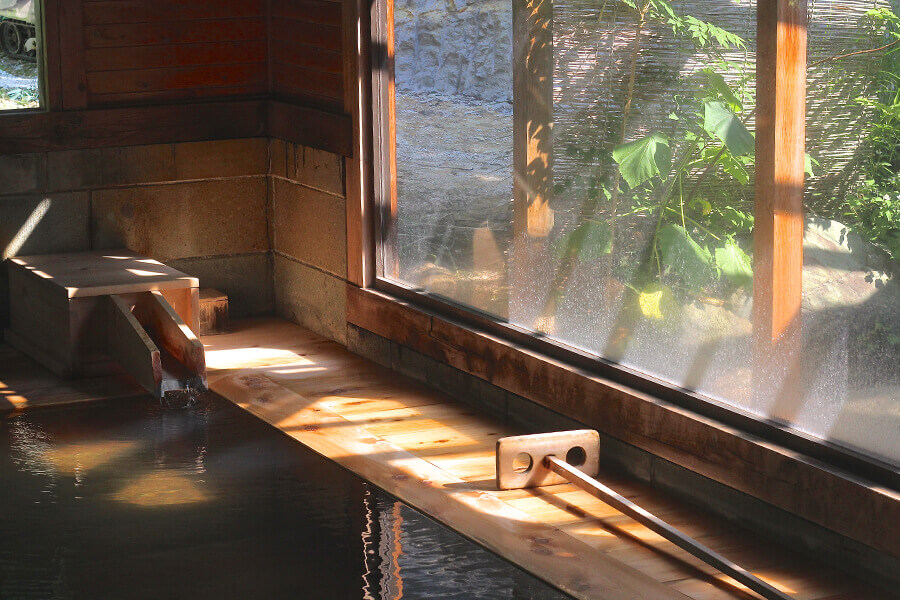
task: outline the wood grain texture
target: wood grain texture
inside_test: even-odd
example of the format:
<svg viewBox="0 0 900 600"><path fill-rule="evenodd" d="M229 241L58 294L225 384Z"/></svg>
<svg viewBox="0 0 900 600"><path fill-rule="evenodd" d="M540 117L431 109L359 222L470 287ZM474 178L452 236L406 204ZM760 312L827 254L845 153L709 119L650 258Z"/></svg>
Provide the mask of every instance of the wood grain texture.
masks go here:
<svg viewBox="0 0 900 600"><path fill-rule="evenodd" d="M373 203L372 108L372 90L370 4L362 0L343 0L343 49L345 88L344 111L352 117L352 155L345 159L345 185L347 216L348 281L358 286L369 286L375 279L375 222L377 209Z"/></svg>
<svg viewBox="0 0 900 600"><path fill-rule="evenodd" d="M268 130L271 137L325 150L343 156L350 156L353 151L351 118L342 114L323 111L286 102L270 101L268 105Z"/></svg>
<svg viewBox="0 0 900 600"><path fill-rule="evenodd" d="M549 580L562 589L579 598L666 600L685 597L622 563L604 557L585 544L550 527L503 502L491 494L472 490L448 491L466 482L362 427L353 425L331 410L320 406L262 376L254 374L235 374L219 380L212 385L214 390L250 412L285 431L304 444L397 496L427 514L433 515L463 534Z"/></svg>
<svg viewBox="0 0 900 600"><path fill-rule="evenodd" d="M344 49L343 8L342 3L317 0L290 1L284 0L272 0L271 7L272 20L269 33L271 82L271 90L275 99L290 103L304 104L338 112L344 110L345 82L343 71L346 66L341 56Z"/></svg>
<svg viewBox="0 0 900 600"><path fill-rule="evenodd" d="M550 0L528 0L514 4L513 16L514 64L513 83L514 105L513 113L514 143L514 229L517 242L527 238L546 238L554 224L550 201L553 191L552 131L553 127L553 7Z"/></svg>
<svg viewBox="0 0 900 600"><path fill-rule="evenodd" d="M51 5L47 8L59 10L58 49L60 60L60 73L62 100L62 105L66 110L81 109L86 107L88 103L85 73L85 43L83 19L83 0L59 0L55 5ZM53 49L53 44L51 40L47 40L46 47ZM52 14L47 16L52 19Z"/></svg>
<svg viewBox="0 0 900 600"><path fill-rule="evenodd" d="M116 357L116 361L145 389L155 396L159 396L162 373L159 349L132 312L131 304L118 295L108 296L110 313L108 336L110 354Z"/></svg>
<svg viewBox="0 0 900 600"><path fill-rule="evenodd" d="M376 462L365 469L378 469L378 462L393 468L398 464L390 453L381 452L382 442L427 462L460 481L441 485L445 493L472 492L491 496L537 520L551 526L673 588L690 590L692 597L716 599L747 599L754 597L726 577L657 534L570 484L526 490L497 491L493 481L496 439L523 432L347 352L338 345L279 321L238 322L232 334L207 338L210 379L215 390L219 380L242 373L261 379L249 382L253 397L260 399L253 411L284 414L278 425L293 436L308 435L315 440L359 428L363 447L341 445L333 450L336 456L356 464L370 459ZM717 552L734 559L773 585L800 598L832 598L842 594L855 598L879 598L864 586L811 564L771 542L674 501L657 491L603 469L599 479ZM389 492L418 491L423 474L400 472L410 478L384 478ZM314 416L329 411L341 417L342 427L305 420L303 414L312 409ZM265 379L302 397L302 405L288 400ZM426 510L440 518L448 514L441 503ZM499 542L500 552L510 558L507 542ZM430 474L425 478L432 484L440 480ZM268 356L254 349L265 348Z"/></svg>
<svg viewBox="0 0 900 600"><path fill-rule="evenodd" d="M895 527L882 528L875 523L900 523L900 493L875 484L700 415L493 335L462 325L375 291L347 286L347 321L563 414L621 440L851 538L896 557L900 556L900 538Z"/></svg>
<svg viewBox="0 0 900 600"><path fill-rule="evenodd" d="M87 25L166 22L197 20L212 20L257 17L264 13L264 0L218 0L211 2L160 0L112 0L110 1L89 1L84 3L84 20Z"/></svg>
<svg viewBox="0 0 900 600"><path fill-rule="evenodd" d="M28 276L55 296L74 298L166 289L196 288L199 284L197 279L150 258L136 254L124 249L15 257L8 262L11 269Z"/></svg>
<svg viewBox="0 0 900 600"><path fill-rule="evenodd" d="M59 47L47 46L42 41L45 71L43 77L45 84L42 101L44 106L50 111L57 111L63 109L62 73L61 69L62 55ZM41 7L41 12L44 25L41 34L44 40L61 40L60 13L59 4L65 0L43 0Z"/></svg>
<svg viewBox="0 0 900 600"><path fill-rule="evenodd" d="M758 4L756 156L755 186L753 318L757 387L764 388L782 384L777 379L778 370L799 361L804 226L803 198L805 143L806 53L806 30L807 8L805 0L767 0Z"/></svg>
<svg viewBox="0 0 900 600"><path fill-rule="evenodd" d="M196 376L206 385L207 377L204 348L197 336L167 301L160 291L152 291L141 295L135 307L135 315L158 345L172 356L192 374Z"/></svg>
<svg viewBox="0 0 900 600"><path fill-rule="evenodd" d="M2 124L3 139L8 142L0 149L0 153L13 153L38 152L193 141L261 137L267 134L267 103L263 100L212 102L57 112L19 114L3 117Z"/></svg>

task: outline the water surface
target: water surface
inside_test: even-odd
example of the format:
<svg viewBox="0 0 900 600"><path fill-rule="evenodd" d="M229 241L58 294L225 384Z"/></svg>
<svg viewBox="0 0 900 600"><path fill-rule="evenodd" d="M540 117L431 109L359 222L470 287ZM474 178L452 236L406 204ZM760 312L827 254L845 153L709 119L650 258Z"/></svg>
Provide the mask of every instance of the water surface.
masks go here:
<svg viewBox="0 0 900 600"><path fill-rule="evenodd" d="M265 599L276 598L309 599L489 598L556 599L567 597L407 506L226 401L210 394L190 408L167 408L150 398L38 410L0 419L0 598L18 599Z"/></svg>

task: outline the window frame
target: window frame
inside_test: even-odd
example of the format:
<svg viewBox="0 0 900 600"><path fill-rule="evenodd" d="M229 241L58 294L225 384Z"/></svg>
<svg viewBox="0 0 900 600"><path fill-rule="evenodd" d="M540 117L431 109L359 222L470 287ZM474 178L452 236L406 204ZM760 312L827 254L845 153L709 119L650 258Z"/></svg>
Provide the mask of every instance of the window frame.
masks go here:
<svg viewBox="0 0 900 600"><path fill-rule="evenodd" d="M873 547L899 555L900 543L886 541L876 532L848 523L862 503L886 514L900 514L900 472L887 462L805 433L586 352L449 299L386 277L385 264L393 260L390 245L396 234L396 190L394 142L392 0L375 0L371 5L360 0L348 0L355 8L361 37L351 49L359 60L348 80L359 82L354 99L354 131L358 152L347 161L348 273L347 322L417 351L604 431L603 423L590 422L588 406L572 406L572 400L552 395L562 380L568 392L598 385L614 398L627 398L646 408L646 420L682 412L692 424L686 433L700 440L679 440L671 448L629 437L634 431L610 429L615 437ZM778 158L776 137L802 132L805 110L791 109L791 101L805 91L805 57L782 51L781 44L797 44L789 28L803 27L805 49L805 2L792 4L787 0L760 0L757 21L761 56L766 52L761 45L767 43L771 54L769 79L758 83L761 121L766 110L774 133L768 150L764 146L761 170L768 169L772 179L802 172L803 165ZM504 360L514 363L520 358L564 370L560 380L530 394L497 381L496 371ZM750 452L774 451L780 458L762 478L751 482L745 474L724 472L711 458L720 452L723 440ZM814 493L785 500L777 489L778 469L790 469L809 491L811 481L825 490L857 486L860 500L851 504L837 492L825 501L813 499ZM797 202L797 189L771 186L764 193L772 194L771 213ZM777 250L770 249L771 273L799 268L796 264L778 264ZM624 426L640 428L647 422L627 422ZM768 318L784 308L770 305ZM466 348L459 340L479 344L478 348ZM794 73L793 81L786 81L785 73ZM799 156L805 151L801 134ZM802 57L803 78L797 65Z"/></svg>

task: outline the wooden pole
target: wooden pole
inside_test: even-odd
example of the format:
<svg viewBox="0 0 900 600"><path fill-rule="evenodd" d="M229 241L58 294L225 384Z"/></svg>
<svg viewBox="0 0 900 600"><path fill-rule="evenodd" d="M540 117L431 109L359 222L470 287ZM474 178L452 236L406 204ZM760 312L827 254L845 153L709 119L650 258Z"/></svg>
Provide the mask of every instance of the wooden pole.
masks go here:
<svg viewBox="0 0 900 600"><path fill-rule="evenodd" d="M740 566L686 535L603 484L590 477L579 469L552 455L547 455L543 460L547 468L576 486L605 502L681 548L739 582L768 600L792 600L791 596L787 595Z"/></svg>
<svg viewBox="0 0 900 600"><path fill-rule="evenodd" d="M784 385L783 376L799 359L802 291L803 239L804 232L803 199L805 144L806 38L807 0L760 0L757 9L757 91L755 219L754 232L754 293L753 313L756 392L769 395Z"/></svg>

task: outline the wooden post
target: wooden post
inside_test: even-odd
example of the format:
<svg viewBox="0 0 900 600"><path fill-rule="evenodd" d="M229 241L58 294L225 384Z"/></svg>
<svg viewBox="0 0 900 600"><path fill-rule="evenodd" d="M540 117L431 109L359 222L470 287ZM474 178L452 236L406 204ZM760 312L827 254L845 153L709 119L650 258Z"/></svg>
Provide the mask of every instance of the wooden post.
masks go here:
<svg viewBox="0 0 900 600"><path fill-rule="evenodd" d="M802 292L803 238L804 232L803 197L805 144L806 33L807 0L759 0L758 7L756 166L756 186L754 240L754 292L753 317L756 370L755 391L769 397L784 385L783 376L799 360Z"/></svg>
<svg viewBox="0 0 900 600"><path fill-rule="evenodd" d="M372 226L375 203L371 202L372 194L372 156L369 150L372 138L371 110L370 25L370 3L365 0L344 0L342 6L343 37L344 109L353 119L353 144L352 155L344 159L346 204L348 265L347 270L347 281L359 287L369 287L375 280L375 250Z"/></svg>
<svg viewBox="0 0 900 600"><path fill-rule="evenodd" d="M514 244L510 278L512 284L510 314L512 318L528 322L540 314L543 294L549 284L539 276L552 270L547 261L547 238L554 224L553 212L549 205L553 190L552 140L553 70L553 15L552 0L513 0L513 54L514 58L513 89L514 106L513 123L513 152Z"/></svg>
<svg viewBox="0 0 900 600"><path fill-rule="evenodd" d="M551 0L515 0L513 9L514 55L514 199L516 232L521 231L534 238L547 237L553 225L553 212L549 205L553 187L552 166L552 113L553 55L552 20L553 12Z"/></svg>

